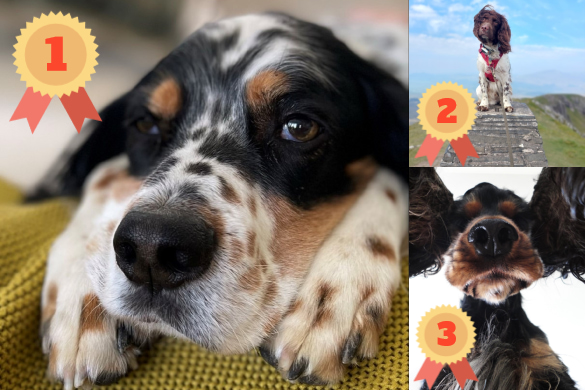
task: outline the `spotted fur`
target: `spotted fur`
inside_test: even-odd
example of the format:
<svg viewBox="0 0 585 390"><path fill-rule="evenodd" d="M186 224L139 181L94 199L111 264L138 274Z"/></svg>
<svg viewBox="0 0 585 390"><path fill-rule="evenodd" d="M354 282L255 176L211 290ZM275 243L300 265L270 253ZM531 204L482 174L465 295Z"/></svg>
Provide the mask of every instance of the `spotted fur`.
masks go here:
<svg viewBox="0 0 585 390"><path fill-rule="evenodd" d="M104 111L102 123L71 158L56 180L68 194L85 182L81 205L69 227L51 248L41 306L51 312L51 285L58 285L55 311L44 334L44 351L50 355L50 375L62 380L66 387L112 382L136 365L135 357L143 343L161 334L189 339L210 350L225 353L241 353L262 345L287 379L319 383L340 382L346 367L358 358L373 358L400 275L399 249L406 231L406 195L400 179L406 164L406 110L401 110L407 92L391 77L355 55L326 29L278 13L233 18L206 25L168 56L132 90ZM114 250L117 238L131 218L142 218L139 228L163 217L179 222L197 217L202 230L209 232L209 262L197 273L171 287L157 288L154 278L178 278L176 271L149 265L150 281L137 283L138 274L122 263L120 251ZM320 128L313 138L299 143L282 136L283 126L292 117L302 117ZM124 138L124 142L107 140L114 148L99 148L107 142L101 136ZM309 323L301 340L297 322Z"/></svg>
<svg viewBox="0 0 585 390"><path fill-rule="evenodd" d="M478 54L477 61L477 68L479 71L479 85L476 90L478 99L477 103L479 111L487 111L490 105L502 104L506 112L513 112L512 102L511 104L512 90L511 67L508 54L511 50L510 42L511 36L510 28L505 17L493 10L493 7L486 5L474 18L474 34L483 45L489 52L488 56L490 60L499 60L495 69L491 68L486 63L481 54ZM489 81L486 76L486 72L493 74L494 82Z"/></svg>

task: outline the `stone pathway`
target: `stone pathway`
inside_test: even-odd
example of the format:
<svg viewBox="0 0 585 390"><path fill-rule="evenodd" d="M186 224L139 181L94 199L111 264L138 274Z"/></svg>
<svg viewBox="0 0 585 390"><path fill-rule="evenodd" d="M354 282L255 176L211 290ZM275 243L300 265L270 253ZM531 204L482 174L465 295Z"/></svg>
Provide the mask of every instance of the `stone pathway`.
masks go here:
<svg viewBox="0 0 585 390"><path fill-rule="evenodd" d="M477 119L468 134L480 158L471 157L467 158L466 166L510 166L510 162L507 144L507 139L502 112L502 106L490 106L489 112L476 112ZM542 145L542 139L538 131L538 124L534 115L525 103L513 102L514 113L506 113L514 162L514 166L535 167L547 167L548 163ZM449 145L440 164L441 167L460 167L461 163L450 145Z"/></svg>

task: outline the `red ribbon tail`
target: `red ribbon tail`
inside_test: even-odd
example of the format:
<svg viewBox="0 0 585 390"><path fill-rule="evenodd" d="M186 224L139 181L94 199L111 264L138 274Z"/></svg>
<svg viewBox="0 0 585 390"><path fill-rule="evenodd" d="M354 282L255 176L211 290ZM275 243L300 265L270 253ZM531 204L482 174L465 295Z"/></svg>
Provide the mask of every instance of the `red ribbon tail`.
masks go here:
<svg viewBox="0 0 585 390"><path fill-rule="evenodd" d="M20 101L10 120L11 121L26 118L33 134L37 126L51 101L51 97L47 94L43 96L40 91L35 93L32 87L28 87Z"/></svg>
<svg viewBox="0 0 585 390"><path fill-rule="evenodd" d="M467 134L465 134L460 138L450 141L451 145L453 148L462 165L465 166L466 160L468 156L479 158L477 153Z"/></svg>
<svg viewBox="0 0 585 390"><path fill-rule="evenodd" d="M461 389L463 389L467 380L469 379L474 381L478 381L478 380L474 372L467 359L463 358L462 360L455 363L449 365Z"/></svg>
<svg viewBox="0 0 585 390"><path fill-rule="evenodd" d="M431 167L445 141L436 139L430 135L427 135L422 144L415 157L416 158L426 156L430 165Z"/></svg>
<svg viewBox="0 0 585 390"><path fill-rule="evenodd" d="M80 87L77 92L71 92L70 96L63 94L60 99L72 122L79 134L85 118L93 119L98 121L102 121L98 113L84 88Z"/></svg>
<svg viewBox="0 0 585 390"><path fill-rule="evenodd" d="M417 374L415 381L422 380L426 380L428 388L431 389L438 376L440 372L443 367L443 364L432 361L427 357L423 365Z"/></svg>

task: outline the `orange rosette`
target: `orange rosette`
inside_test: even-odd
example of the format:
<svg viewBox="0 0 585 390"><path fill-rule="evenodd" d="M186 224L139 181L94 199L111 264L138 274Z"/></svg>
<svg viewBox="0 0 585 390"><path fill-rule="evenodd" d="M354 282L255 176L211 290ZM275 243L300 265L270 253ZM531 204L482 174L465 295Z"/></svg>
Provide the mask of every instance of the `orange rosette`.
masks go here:
<svg viewBox="0 0 585 390"><path fill-rule="evenodd" d="M462 390L467 379L478 380L467 360L467 355L473 347L475 339L475 329L471 319L461 309L447 305L433 308L423 316L417 329L417 340L422 351L427 358L416 376L415 381L426 379L428 387L432 387L444 365L448 364Z"/></svg>
<svg viewBox="0 0 585 390"><path fill-rule="evenodd" d="M95 39L85 25L69 15L51 13L48 15L42 14L40 18L34 18L32 23L27 23L26 29L21 29L21 35L17 37L14 55L17 72L27 84L27 89L24 95L10 120L27 119L32 133L35 129L54 95L58 96L78 132L81 128L85 118L101 120L85 89L85 82L91 80L91 74L95 73L94 68L97 64L97 46L94 42Z"/></svg>
<svg viewBox="0 0 585 390"><path fill-rule="evenodd" d="M421 157L426 156L431 167L445 141L449 141L462 164L464 166L468 156L479 157L467 134L475 120L475 102L470 93L460 85L444 82L433 86L424 93L418 106L419 118L422 128L426 131L427 135L415 157Z"/></svg>

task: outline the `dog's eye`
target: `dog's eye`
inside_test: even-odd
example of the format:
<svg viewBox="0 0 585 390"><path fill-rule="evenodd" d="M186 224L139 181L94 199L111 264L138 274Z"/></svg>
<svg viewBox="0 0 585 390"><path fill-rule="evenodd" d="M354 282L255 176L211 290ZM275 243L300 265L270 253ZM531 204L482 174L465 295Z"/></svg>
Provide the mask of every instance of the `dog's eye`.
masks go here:
<svg viewBox="0 0 585 390"><path fill-rule="evenodd" d="M288 140L296 142L305 142L309 141L313 139L318 135L320 128L318 124L314 121L308 119L300 118L294 118L289 120L283 125L281 135L282 138Z"/></svg>
<svg viewBox="0 0 585 390"><path fill-rule="evenodd" d="M136 127L141 133L151 135L158 135L160 132L158 127L155 122L150 119L144 118L146 119L141 119L136 122Z"/></svg>

